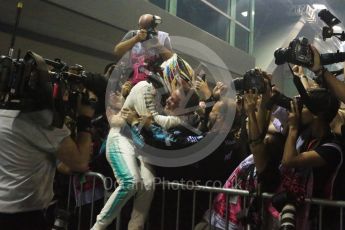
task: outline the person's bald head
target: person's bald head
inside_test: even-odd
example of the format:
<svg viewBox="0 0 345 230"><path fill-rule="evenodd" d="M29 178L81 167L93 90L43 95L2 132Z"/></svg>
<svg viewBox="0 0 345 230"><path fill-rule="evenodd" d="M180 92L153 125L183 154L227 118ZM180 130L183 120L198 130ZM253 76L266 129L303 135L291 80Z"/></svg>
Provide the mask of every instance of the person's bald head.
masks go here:
<svg viewBox="0 0 345 230"><path fill-rule="evenodd" d="M154 19L152 14L144 14L140 16L138 23L140 29L146 29L150 28L153 24Z"/></svg>

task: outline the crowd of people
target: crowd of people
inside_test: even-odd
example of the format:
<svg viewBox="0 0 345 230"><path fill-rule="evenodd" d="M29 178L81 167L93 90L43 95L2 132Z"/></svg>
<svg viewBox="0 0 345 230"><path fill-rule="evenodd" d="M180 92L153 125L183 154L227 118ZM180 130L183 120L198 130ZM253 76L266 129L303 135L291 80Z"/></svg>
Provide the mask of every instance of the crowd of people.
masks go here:
<svg viewBox="0 0 345 230"><path fill-rule="evenodd" d="M54 111L42 110L30 113L24 113L0 109L0 225L6 229L48 229L50 224L45 218L44 210L48 207L53 197L53 184L55 171L66 174L96 170L115 177L117 186L103 207L101 203L97 206L97 216L92 229L97 230L107 229L130 199L134 199L127 228L131 230L144 229L155 193L155 178L197 180L203 184L207 181L220 181L224 188L241 189L259 193L268 192L275 194L273 198L262 203L255 198L250 198L245 207L241 196L228 197L223 193L217 194L209 210L207 198L201 202L201 214L195 230L218 229L243 229L248 224L254 229L278 229L285 224L296 225L296 229L318 229L319 217L316 208L303 202L306 196L332 200L344 199L344 186L341 180L344 175L343 154L345 114L340 104L345 101L345 84L334 77L320 62L320 55L315 47L311 46L314 58L313 66L308 69L324 81L322 85L312 80L312 76L305 76L302 66L293 66L294 77L303 85L305 96L288 99L284 107L275 100L282 93L272 82L272 75L258 68L250 70L245 74L253 74L264 82L264 92L259 92L254 88L246 88L234 98L229 97L230 82L221 82L194 70L182 57L174 52L168 33L157 30L161 20L158 15L144 14L139 19L139 29L129 31L114 49L116 62L106 66L104 76L93 77L101 87L84 86L90 96L102 105L96 108L90 103L78 103L76 124L68 127L68 122L61 128L51 127ZM204 159L188 166L169 168L154 166L143 159L141 152L151 151L150 147L171 151L186 148L202 141L206 136L214 138L224 136L222 143ZM334 209L326 208L323 212L322 222L324 229L339 229L338 222L333 221ZM284 220L283 214L288 212L294 216L294 220ZM91 202L88 197L84 197L81 206ZM233 122L229 123L227 117L234 114ZM102 200L102 194L96 198ZM84 191L91 187L85 186Z"/></svg>

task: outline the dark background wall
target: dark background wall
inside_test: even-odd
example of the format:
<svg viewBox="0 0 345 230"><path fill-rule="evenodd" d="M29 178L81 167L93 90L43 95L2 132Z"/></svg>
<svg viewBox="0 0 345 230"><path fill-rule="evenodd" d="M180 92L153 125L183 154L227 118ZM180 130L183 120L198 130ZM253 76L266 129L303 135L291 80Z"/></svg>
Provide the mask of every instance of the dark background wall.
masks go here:
<svg viewBox="0 0 345 230"><path fill-rule="evenodd" d="M215 52L224 62L229 70L236 74L242 74L248 69L254 67L255 59L239 49L230 46L223 41L189 23L170 14L156 6L144 0L104 0L100 1L88 0L25 0L23 9L16 46L24 52L30 49L48 58L58 57L70 64L76 63L84 65L89 71L102 72L105 65L113 60L112 50L114 45L118 42L129 29L136 28L138 17L144 13L151 13L160 15L163 19L163 23L160 27L161 30L166 31L171 35L189 38L200 42ZM10 0L0 0L0 51L2 55L7 53L10 40L10 35L14 21L16 8L16 1ZM183 53L183 49L174 51ZM196 60L190 60L192 64Z"/></svg>

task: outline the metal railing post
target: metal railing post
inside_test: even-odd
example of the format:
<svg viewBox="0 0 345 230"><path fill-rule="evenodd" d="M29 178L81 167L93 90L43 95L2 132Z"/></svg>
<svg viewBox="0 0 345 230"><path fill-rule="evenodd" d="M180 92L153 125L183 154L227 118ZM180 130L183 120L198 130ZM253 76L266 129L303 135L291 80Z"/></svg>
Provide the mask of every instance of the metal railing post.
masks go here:
<svg viewBox="0 0 345 230"><path fill-rule="evenodd" d="M194 229L195 221L195 212L196 198L196 192L197 191L193 190L193 197L192 206L193 204L192 211L192 227L191 229L193 230Z"/></svg>
<svg viewBox="0 0 345 230"><path fill-rule="evenodd" d="M180 207L181 191L182 190L178 190L177 201L177 209L176 224L176 230L180 229L179 228L179 223Z"/></svg>
<svg viewBox="0 0 345 230"><path fill-rule="evenodd" d="M340 228L338 229L342 230L343 228L343 207L340 207Z"/></svg>
<svg viewBox="0 0 345 230"><path fill-rule="evenodd" d="M322 219L323 207L321 204L319 207L319 216L318 227L319 225L318 229L321 230L322 230Z"/></svg>
<svg viewBox="0 0 345 230"><path fill-rule="evenodd" d="M199 186L192 186L193 194L193 198L192 202L193 206L192 215L192 230L195 224L196 202L196 192L198 191L209 192L209 227L211 230L214 226L211 225L212 211L213 193L222 193L226 195L226 230L229 226L229 197L234 195L243 197L243 206L245 209L248 196L249 197L261 197L260 202L262 202L262 208L264 208L264 199L269 199L274 195L267 193L258 194L256 193L250 193L246 190L232 189L219 188L215 187ZM161 223L161 229L164 230L165 210L165 185L169 185L174 187L178 189L177 200L176 226L176 230L179 230L181 210L180 212L181 204L181 191L184 189L192 190L191 189L190 185L183 184L172 182L166 182L163 184L161 183L156 185L164 185L162 191L162 206L161 210L162 214ZM343 209L345 206L345 201L338 201L313 198L306 198L304 203L310 204L319 205L319 217L318 223L319 229L322 229L323 221L322 223L323 206L340 207L340 218L339 223L340 229L343 229ZM90 224L90 228L93 221L94 204L96 184L96 178L101 180L106 193L107 189L106 184L106 178L101 174L92 172L84 173L84 176L89 176L93 177L92 198ZM84 183L80 182L80 194L78 198L79 209L78 218L78 230L79 230L81 226L82 202L83 188L83 184ZM70 207L71 191L73 183L71 175L69 182L69 186L67 206L68 211ZM119 229L120 225L120 213L116 220L116 229ZM246 229L250 229L250 226L246 226L245 230Z"/></svg>
<svg viewBox="0 0 345 230"><path fill-rule="evenodd" d="M230 228L229 227L229 219L228 221L229 217L229 194L226 194L226 215L225 219L226 223L226 229Z"/></svg>
<svg viewBox="0 0 345 230"><path fill-rule="evenodd" d="M162 192L163 190L162 199L162 211L161 209L162 214L161 223L161 230L164 230L164 226L165 210L165 187L163 187Z"/></svg>
<svg viewBox="0 0 345 230"><path fill-rule="evenodd" d="M211 224L212 220L211 222L212 216L212 192L210 192L209 195L209 221L208 225L211 230L212 225Z"/></svg>
<svg viewBox="0 0 345 230"><path fill-rule="evenodd" d="M90 229L91 229L93 222L93 218L94 204L95 200L94 202L95 190L95 181L96 177L93 177L92 197L92 201L93 201L91 204L91 208L90 223Z"/></svg>
<svg viewBox="0 0 345 230"><path fill-rule="evenodd" d="M83 192L83 185L81 181L80 183L80 187L81 185L80 190L79 201L79 205L78 220L78 230L80 230L81 218L82 204L81 206L82 199L81 201Z"/></svg>

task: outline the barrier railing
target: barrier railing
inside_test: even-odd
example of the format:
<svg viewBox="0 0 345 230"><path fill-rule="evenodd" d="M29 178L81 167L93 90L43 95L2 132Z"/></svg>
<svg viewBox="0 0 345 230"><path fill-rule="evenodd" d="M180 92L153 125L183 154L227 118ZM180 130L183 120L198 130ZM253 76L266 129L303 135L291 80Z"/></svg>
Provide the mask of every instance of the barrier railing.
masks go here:
<svg viewBox="0 0 345 230"><path fill-rule="evenodd" d="M209 193L208 200L208 208L211 209L213 202L213 195L221 193L226 194L226 211L225 216L228 217L229 203L229 199L233 196L239 196L243 197L243 207L245 207L248 197L258 197L263 199L261 200L272 198L273 194L266 193L258 194L244 190L220 188L196 185L185 184L173 182L163 182L161 183L156 183L156 193L161 192L162 201L160 211L161 217L159 221L160 229L162 230L166 230L167 228L165 224L166 220L166 211L167 207L166 200L166 190L176 190L177 194L176 213L175 228L176 230L180 229L180 219L183 214L181 210L181 191L190 191L192 194L191 204L192 202L192 211L190 225L192 230L195 228L196 222L195 218L196 216L196 198L197 192L205 192ZM343 230L343 210L345 207L345 201L335 201L312 198L305 198L305 203L316 205L319 207L318 220L318 230L322 229L322 224L323 207L334 207L339 208L339 229ZM107 179L102 174L93 172L84 173L84 176L92 177L92 184L91 213L89 223L91 229L93 223L96 183L97 179L101 182L104 190L104 196L103 200L105 204L109 194L107 190ZM71 175L69 183L68 199L67 207L70 211L71 206L73 179ZM82 205L79 205L78 216L78 230L80 230L81 215ZM116 222L116 230L120 230L120 217ZM81 199L83 192L83 187L81 182L79 199ZM228 229L229 225L227 219L225 229ZM146 225L146 229L150 230L149 225ZM213 229L209 222L209 229ZM77 204L81 204L80 200L75 203ZM209 217L211 220L211 212L209 212L210 216ZM246 229L251 229L248 225ZM172 212L171 208L168 212ZM184 227L183 230L187 230ZM155 217L156 221L157 217Z"/></svg>
<svg viewBox="0 0 345 230"><path fill-rule="evenodd" d="M78 195L75 187L76 183L74 181L75 178L81 175L72 175L69 178L68 198L67 201L67 210L71 210L71 203L73 197L76 198L74 199L76 207L78 207L78 220L77 229L80 230L81 226L81 220L83 205L82 198L84 194L82 194L86 191L83 191L85 181L79 181L79 186ZM95 197L96 186L96 182L99 181L98 185L101 184L104 191L103 198L103 204L105 203L108 198L108 195L107 180L105 176L99 173L93 172L87 172L82 175L84 177L92 177L92 181L91 200L86 204L90 203L91 205L90 216L89 225L90 229L93 226ZM72 198L72 193L74 194L73 196ZM74 193L73 192L74 189Z"/></svg>
<svg viewBox="0 0 345 230"><path fill-rule="evenodd" d="M180 209L181 191L191 191L193 194L192 203L193 207L192 212L191 229L193 230L195 226L195 207L196 193L197 191L204 192L209 192L209 209L211 209L213 200L212 199L212 195L216 193L222 193L226 194L226 212L225 216L228 217L229 200L229 196L233 195L245 197L257 197L259 196L263 199L267 199L272 198L273 194L265 193L259 194L250 192L245 190L231 189L219 188L204 186L194 185L190 185L173 182L165 182L156 185L163 186L162 192L164 193L166 187L171 188L172 186L175 191L177 188L177 195L176 226L176 230L180 229L179 228ZM311 204L319 206L318 230L322 230L322 211L325 206L334 207L339 208L339 229L343 230L343 210L345 207L345 201L336 201L328 200L313 198L306 198L305 203ZM163 196L162 208L161 229L164 230L165 228L164 223L165 203L164 194ZM228 229L228 221L226 221L226 225L225 229ZM211 225L209 222L209 228L213 229ZM245 205L246 199L244 199L244 207ZM248 225L246 229L251 229Z"/></svg>

